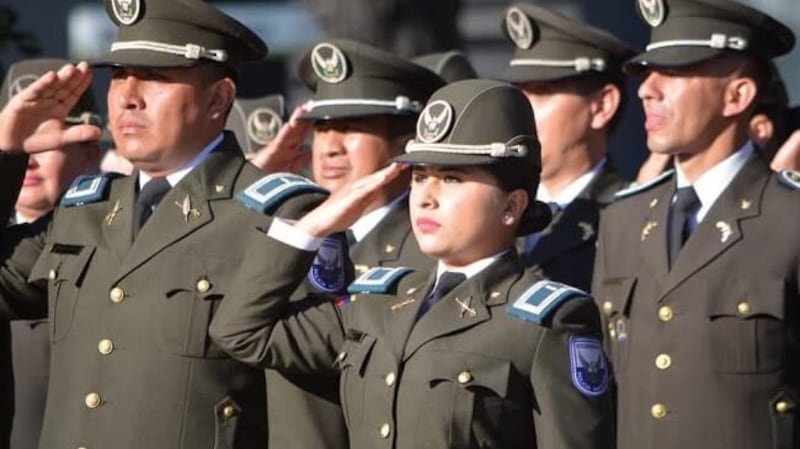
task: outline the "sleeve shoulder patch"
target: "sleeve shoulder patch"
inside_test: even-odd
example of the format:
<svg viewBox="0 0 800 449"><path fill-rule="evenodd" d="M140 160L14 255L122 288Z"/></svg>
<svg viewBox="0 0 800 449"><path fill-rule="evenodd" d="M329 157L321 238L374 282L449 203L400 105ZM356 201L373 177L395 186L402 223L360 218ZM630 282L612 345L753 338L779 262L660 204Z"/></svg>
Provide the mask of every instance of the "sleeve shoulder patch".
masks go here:
<svg viewBox="0 0 800 449"><path fill-rule="evenodd" d="M794 190L800 190L800 171L794 170L783 170L778 174L778 178L781 183L786 186Z"/></svg>
<svg viewBox="0 0 800 449"><path fill-rule="evenodd" d="M517 298L507 306L507 313L520 319L538 324L541 324L566 301L575 298L586 299L590 299L589 295L585 292L581 290L567 285L552 281L538 281L526 290Z"/></svg>
<svg viewBox="0 0 800 449"><path fill-rule="evenodd" d="M77 178L63 196L60 205L63 207L70 207L79 206L105 200L108 194L111 180L122 175L114 173L104 173L95 175L84 175Z"/></svg>
<svg viewBox="0 0 800 449"><path fill-rule="evenodd" d="M398 267L394 268L384 267L374 267L363 274L354 281L348 288L348 292L352 294L363 293L372 293L385 294L393 292L402 278L413 272L413 269L408 267Z"/></svg>
<svg viewBox="0 0 800 449"><path fill-rule="evenodd" d="M625 188L618 191L614 194L614 200L620 200L648 190L653 187L654 187L671 178L675 171L671 169L665 172L656 178L643 184L632 184Z"/></svg>
<svg viewBox="0 0 800 449"><path fill-rule="evenodd" d="M316 255L308 274L308 280L317 291L328 294L335 293L343 293L346 279L345 262L347 258L345 246L341 240L330 237L323 240L322 244Z"/></svg>
<svg viewBox="0 0 800 449"><path fill-rule="evenodd" d="M290 173L273 173L262 178L237 194L236 198L247 207L261 213L269 214L275 211L283 202L292 197L305 193L328 193L327 190L302 176Z"/></svg>

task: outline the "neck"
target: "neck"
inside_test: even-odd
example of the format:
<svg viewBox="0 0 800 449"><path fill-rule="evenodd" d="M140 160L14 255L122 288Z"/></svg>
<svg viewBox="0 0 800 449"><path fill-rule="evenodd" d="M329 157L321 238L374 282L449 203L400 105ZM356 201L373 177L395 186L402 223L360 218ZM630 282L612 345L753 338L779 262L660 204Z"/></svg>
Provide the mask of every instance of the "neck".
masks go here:
<svg viewBox="0 0 800 449"><path fill-rule="evenodd" d="M680 167L690 184L694 184L704 173L729 157L743 146L748 141L748 133L746 127L733 124L715 136L709 144L697 151L684 152L676 155L676 162Z"/></svg>
<svg viewBox="0 0 800 449"><path fill-rule="evenodd" d="M33 208L21 206L17 205L16 208L16 213L26 221L24 222L32 222L49 212L49 210L44 210Z"/></svg>
<svg viewBox="0 0 800 449"><path fill-rule="evenodd" d="M540 183L547 191L550 195L555 196L559 194L576 180L589 171L607 155L607 141L604 136L602 139L590 139L582 143L570 150L569 154L574 155L571 157L567 157L558 169L549 174L543 169L543 175Z"/></svg>

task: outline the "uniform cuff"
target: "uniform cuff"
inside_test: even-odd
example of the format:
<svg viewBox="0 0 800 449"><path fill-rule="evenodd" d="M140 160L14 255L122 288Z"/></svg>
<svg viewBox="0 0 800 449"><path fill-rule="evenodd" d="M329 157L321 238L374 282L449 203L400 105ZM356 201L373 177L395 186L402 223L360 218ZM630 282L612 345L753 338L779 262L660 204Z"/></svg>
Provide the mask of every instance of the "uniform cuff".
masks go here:
<svg viewBox="0 0 800 449"><path fill-rule="evenodd" d="M294 227L293 222L281 218L275 217L272 222L268 231L267 235L280 242L292 247L302 250L312 252L319 250L324 239L313 236Z"/></svg>

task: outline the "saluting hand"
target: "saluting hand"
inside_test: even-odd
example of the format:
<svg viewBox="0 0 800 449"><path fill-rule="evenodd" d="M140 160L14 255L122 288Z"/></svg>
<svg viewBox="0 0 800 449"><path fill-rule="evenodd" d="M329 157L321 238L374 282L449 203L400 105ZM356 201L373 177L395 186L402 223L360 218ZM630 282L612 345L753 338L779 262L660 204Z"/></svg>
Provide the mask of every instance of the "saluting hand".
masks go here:
<svg viewBox="0 0 800 449"><path fill-rule="evenodd" d="M792 170L800 170L800 128L791 135L776 153L770 164L773 171Z"/></svg>
<svg viewBox="0 0 800 449"><path fill-rule="evenodd" d="M77 65L67 64L56 72L48 72L10 99L7 105L0 113L0 151L34 153L48 150L69 144L97 140L101 137L102 129L92 125L79 125L68 127L63 126L65 119L83 93L91 83L91 71L87 63L82 62Z"/></svg>
<svg viewBox="0 0 800 449"><path fill-rule="evenodd" d="M294 110L288 122L282 126L274 140L257 152L249 161L266 173L285 172L299 173L310 163L310 152L303 150L303 143L312 126L312 122L301 118L307 111L303 104Z"/></svg>
<svg viewBox="0 0 800 449"><path fill-rule="evenodd" d="M394 163L387 167L370 175L350 183L330 196L326 201L321 204L296 223L295 227L308 234L318 237L325 237L334 233L344 231L363 215L364 211L375 199L383 187L396 178L407 166Z"/></svg>

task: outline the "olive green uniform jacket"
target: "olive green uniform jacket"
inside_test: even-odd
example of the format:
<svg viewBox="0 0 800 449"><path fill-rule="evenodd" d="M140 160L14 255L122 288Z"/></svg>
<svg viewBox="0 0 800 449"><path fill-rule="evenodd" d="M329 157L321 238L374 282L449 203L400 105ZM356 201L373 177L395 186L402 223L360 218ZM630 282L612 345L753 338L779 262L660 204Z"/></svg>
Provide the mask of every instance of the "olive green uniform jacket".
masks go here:
<svg viewBox="0 0 800 449"><path fill-rule="evenodd" d="M49 314L49 330L52 352L49 391L40 445L41 449L108 448L209 448L265 448L267 443L267 416L264 372L231 359L209 339L207 329L214 312L237 288L233 274L248 262L242 255L272 218L245 208L234 196L264 175L244 160L233 136L227 133L222 145L169 191L132 244L132 219L137 177L112 178L103 199L78 206L57 208L52 215L29 226L12 227L2 235L2 262L0 273L0 316L41 319ZM277 390L270 392L270 421L274 428L293 432L298 447L321 447L321 438L342 432L329 432L329 422L311 423L302 418L305 402L294 400L300 391ZM303 195L277 212L306 200L319 202L319 195ZM328 403L336 427L342 417L336 404ZM0 175L5 176L8 168L0 164Z"/></svg>
<svg viewBox="0 0 800 449"><path fill-rule="evenodd" d="M279 254L275 259L263 258L270 275L269 290L257 291L222 304L209 330L217 343L246 362L277 369L286 373L328 373L333 369L341 371L340 396L348 425L351 448L554 448L614 448L611 387L593 398L580 393L570 379L570 339L576 336L601 337L599 312L586 295L566 302L541 325L511 316L506 310L510 300L542 277L527 274L513 250L477 275L458 286L415 323L416 313L434 280L426 273L406 275L391 294L361 295L344 309L329 301L299 309L288 304L285 297L297 287L297 273L305 271L314 255L269 239L257 252ZM238 279L245 286L255 279L255 272ZM598 345L598 358L605 360Z"/></svg>
<svg viewBox="0 0 800 449"><path fill-rule="evenodd" d="M671 271L668 266L667 239L668 213L676 182L670 177L643 191L609 206L603 213L593 292L607 318L607 340L618 383L619 449L661 449L688 448L719 449L787 449L800 447L798 413L800 377L800 219L800 192L781 183L761 158L753 156L726 188L686 242Z"/></svg>

